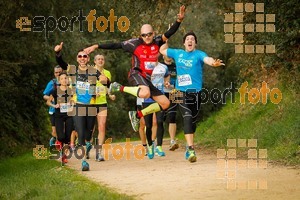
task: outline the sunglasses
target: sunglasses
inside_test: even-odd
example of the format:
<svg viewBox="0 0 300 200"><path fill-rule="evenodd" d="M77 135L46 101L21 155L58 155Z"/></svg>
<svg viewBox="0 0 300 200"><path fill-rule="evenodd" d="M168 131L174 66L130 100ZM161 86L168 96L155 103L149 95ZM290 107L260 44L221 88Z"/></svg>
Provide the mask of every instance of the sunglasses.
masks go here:
<svg viewBox="0 0 300 200"><path fill-rule="evenodd" d="M89 56L85 55L79 55L76 57L80 58L84 57L82 58L87 58Z"/></svg>
<svg viewBox="0 0 300 200"><path fill-rule="evenodd" d="M144 33L140 35L143 37L149 36L148 37L152 36L153 32L148 32L150 33Z"/></svg>

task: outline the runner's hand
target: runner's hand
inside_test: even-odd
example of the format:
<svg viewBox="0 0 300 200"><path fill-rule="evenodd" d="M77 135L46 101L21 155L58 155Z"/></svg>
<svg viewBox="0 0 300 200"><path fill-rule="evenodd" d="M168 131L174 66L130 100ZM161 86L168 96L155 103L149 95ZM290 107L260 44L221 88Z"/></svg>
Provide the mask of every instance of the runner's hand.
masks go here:
<svg viewBox="0 0 300 200"><path fill-rule="evenodd" d="M114 101L116 98L116 96L114 95L110 95L109 93L109 98Z"/></svg>
<svg viewBox="0 0 300 200"><path fill-rule="evenodd" d="M218 66L222 66L221 65L225 66L225 65L222 60L218 59L216 59L212 65L216 67Z"/></svg>
<svg viewBox="0 0 300 200"><path fill-rule="evenodd" d="M61 51L63 46L63 42L59 43L61 44L55 46L54 51L57 52Z"/></svg>
<svg viewBox="0 0 300 200"><path fill-rule="evenodd" d="M170 82L168 81L167 80L164 84L167 89L170 87Z"/></svg>
<svg viewBox="0 0 300 200"><path fill-rule="evenodd" d="M180 8L179 14L177 14L177 18L180 22L184 19L185 11L185 7L183 4Z"/></svg>

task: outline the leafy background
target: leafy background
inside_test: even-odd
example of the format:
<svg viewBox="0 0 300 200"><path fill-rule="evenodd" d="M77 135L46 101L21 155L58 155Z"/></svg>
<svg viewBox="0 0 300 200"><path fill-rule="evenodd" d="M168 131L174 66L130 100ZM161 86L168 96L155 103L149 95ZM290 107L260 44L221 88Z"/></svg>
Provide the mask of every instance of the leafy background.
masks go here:
<svg viewBox="0 0 300 200"><path fill-rule="evenodd" d="M169 24L175 21L180 5L185 5L187 9L184 21L175 35L171 38L169 43L171 47L182 48L182 36L191 29L198 35L198 48L206 52L210 56L223 59L227 66L219 68L204 67L204 87L210 90L216 87L222 91L233 82L238 86L246 80L255 87L259 87L262 81L266 81L269 87L281 87L294 94L293 98L299 98L299 18L296 14L300 12L297 0L262 0L258 1L220 0L203 1L191 0L148 0L140 1L130 0L94 1L90 0L82 1L68 0L64 1L52 0L48 1L26 0L6 1L0 1L1 11L0 16L0 75L0 106L1 110L0 121L0 156L11 156L19 153L37 144L47 144L50 134L50 124L45 103L42 97L42 93L47 83L53 77L53 68L56 64L53 49L55 45L63 41L64 45L63 53L66 61L76 64L76 54L78 50L92 44L123 41L138 36L141 25L145 23L151 23L158 34L163 34L167 29ZM234 3L265 3L265 13L276 14L276 33L244 33L244 44L276 44L276 54L234 54L234 44L225 44L224 39L224 14L234 12ZM80 9L86 17L91 9L96 9L96 17L102 16L109 17L109 11L113 9L116 17L125 16L130 20L130 26L127 32L120 32L115 21L114 26L114 32L106 31L101 33L95 29L95 23L93 32L87 32L87 22L83 22L84 32L79 31L78 23L75 23L74 31L62 32L56 29L45 38L45 32L21 32L16 27L16 20L25 16L32 20L36 16L52 16L57 19L64 15L69 19L79 14ZM117 100L109 103L109 112L107 128L107 137L120 138L139 136L132 132L127 116L128 110L134 109L135 99L129 95L117 94ZM127 73L130 67L131 56L121 50L111 51L99 50L95 53L103 53L106 58L106 68L112 72L113 81L127 84ZM222 108L222 104L208 103L202 106L199 121L204 121ZM253 15L248 14L243 17L245 22L255 22ZM182 131L180 116L178 116L178 130ZM299 133L299 126L295 126L294 131Z"/></svg>

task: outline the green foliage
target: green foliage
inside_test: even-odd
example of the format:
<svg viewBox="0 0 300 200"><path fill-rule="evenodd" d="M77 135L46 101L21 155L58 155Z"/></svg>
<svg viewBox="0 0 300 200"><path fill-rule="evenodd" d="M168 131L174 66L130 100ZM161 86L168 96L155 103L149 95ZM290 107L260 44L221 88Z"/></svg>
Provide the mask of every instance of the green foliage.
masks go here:
<svg viewBox="0 0 300 200"><path fill-rule="evenodd" d="M279 87L283 95L282 101L278 104L273 104L269 97L266 106L260 102L256 104L252 104L248 102L242 106L238 100L235 104L228 104L217 113L212 116L207 120L199 125L197 129L195 141L202 146L209 148L226 148L226 143L227 139L257 139L258 148L263 149L267 149L269 159L274 161L274 160L289 164L300 164L299 149L300 141L299 137L300 127L299 97L298 99L299 94L289 91L284 87Z"/></svg>
<svg viewBox="0 0 300 200"><path fill-rule="evenodd" d="M42 98L42 93L47 83L53 76L53 68L56 64L53 49L55 45L64 42L63 58L71 64L76 64L76 54L78 50L96 43L106 43L123 41L139 35L140 28L143 23L148 23L152 24L157 34L163 34L167 29L169 24L175 21L180 5L184 4L187 9L185 18L176 34L170 38L169 45L175 48L183 48L182 37L188 30L192 30L198 35L198 49L205 51L210 56L222 59L227 66L219 68L204 67L204 87L210 91L214 88L224 91L232 82L239 86L244 80L256 85L264 81L273 86L283 82L288 91L299 91L299 20L296 16L299 11L298 0L275 0L265 1L265 13L276 13L276 33L244 33L245 44L276 44L276 54L234 54L234 45L224 43L224 14L234 12L234 3L263 2L254 0L240 1L226 0L201 2L194 0L183 0L177 1L163 0L155 1L151 0L143 1L128 0L118 1L95 1L91 0L83 1L60 1L56 0L46 1L24 1L0 2L0 4L4 11L0 13L0 46L0 67L0 106L1 110L0 123L0 155L15 155L20 149L39 143L46 144L50 134L50 126L45 104ZM16 20L23 16L27 16L32 20L34 16L53 16L56 20L65 15L69 20L74 16L78 16L81 10L86 17L92 9L96 10L95 18L103 16L107 19L112 8L116 17L126 16L130 21L130 26L127 32L122 32L118 29L117 22L114 23L114 31L110 32L109 26L105 32L98 32L94 21L93 32L87 32L87 22L83 22L84 29L81 33L78 21L74 25L74 31L61 32L57 29L45 36L45 32L22 32L16 29ZM135 109L135 99L129 95L119 94L115 102L109 101L109 110L107 123L107 137L123 138L132 136L132 131L127 115L127 111ZM123 84L127 84L127 73L131 65L131 58L129 54L119 50L113 51L97 50L91 57L98 53L104 54L106 58L106 68L111 71L113 81L117 81ZM207 103L203 105L199 119L201 121L222 108L222 104ZM250 13L244 16L244 22L254 22L255 18ZM254 115L252 120L260 119L261 115ZM179 123L178 130L183 129Z"/></svg>
<svg viewBox="0 0 300 200"><path fill-rule="evenodd" d="M51 160L38 160L28 153L23 155L0 162L0 178L3 185L0 189L0 199L58 199L56 198L65 199L81 199L85 198L92 199L99 199L100 197L106 199L131 199L133 198L123 194L119 194L112 190L104 186L91 182L87 178L77 174L72 170L66 167L61 167L59 162Z"/></svg>

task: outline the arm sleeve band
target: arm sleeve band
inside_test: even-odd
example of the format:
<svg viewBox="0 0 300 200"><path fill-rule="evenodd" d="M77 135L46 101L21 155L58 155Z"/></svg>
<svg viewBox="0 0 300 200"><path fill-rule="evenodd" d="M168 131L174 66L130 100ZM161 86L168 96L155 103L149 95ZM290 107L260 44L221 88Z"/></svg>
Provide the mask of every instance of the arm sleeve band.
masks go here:
<svg viewBox="0 0 300 200"><path fill-rule="evenodd" d="M164 36L169 39L178 29L181 23L181 22L176 21L170 28L167 32L164 33Z"/></svg>
<svg viewBox="0 0 300 200"><path fill-rule="evenodd" d="M61 51L60 51L56 53L56 60L58 64L63 70L67 70L67 68L68 64L62 59L62 55Z"/></svg>
<svg viewBox="0 0 300 200"><path fill-rule="evenodd" d="M121 49L122 47L121 43L112 43L110 44L98 44L98 48L101 49Z"/></svg>

